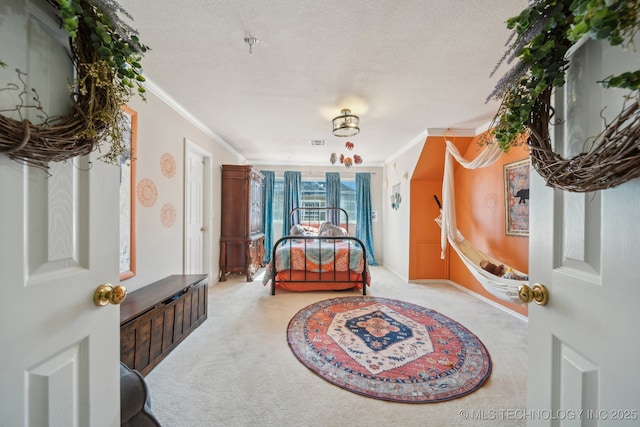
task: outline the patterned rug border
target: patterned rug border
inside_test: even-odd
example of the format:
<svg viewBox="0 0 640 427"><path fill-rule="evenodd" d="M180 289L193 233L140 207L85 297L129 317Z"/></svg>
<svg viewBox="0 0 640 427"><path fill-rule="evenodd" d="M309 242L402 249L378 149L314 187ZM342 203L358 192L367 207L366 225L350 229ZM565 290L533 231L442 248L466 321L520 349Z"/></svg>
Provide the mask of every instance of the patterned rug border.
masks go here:
<svg viewBox="0 0 640 427"><path fill-rule="evenodd" d="M372 296L348 296L332 298L316 302L301 309L290 320L287 329L287 342L294 356L306 367L315 374L331 384L356 394L375 399L401 403L434 403L452 400L468 395L483 386L492 374L492 362L488 350L478 337L458 322L434 310L418 305L399 300ZM452 373L445 372L423 381L408 381L378 380L376 374L366 374L356 373L334 366L331 359L318 353L308 336L308 321L318 312L332 306L346 303L361 307L367 307L373 304L385 304L404 308L428 317L447 328L461 344L461 355L455 365L446 365L452 368L463 368L472 359L477 359L482 356L480 371L470 384L465 383L459 390L447 390L447 382L457 374L459 369ZM358 381L366 383L367 387L363 388L356 384ZM345 350L343 357L350 357ZM475 365L465 368L473 370ZM394 395L390 394L397 391L401 393Z"/></svg>

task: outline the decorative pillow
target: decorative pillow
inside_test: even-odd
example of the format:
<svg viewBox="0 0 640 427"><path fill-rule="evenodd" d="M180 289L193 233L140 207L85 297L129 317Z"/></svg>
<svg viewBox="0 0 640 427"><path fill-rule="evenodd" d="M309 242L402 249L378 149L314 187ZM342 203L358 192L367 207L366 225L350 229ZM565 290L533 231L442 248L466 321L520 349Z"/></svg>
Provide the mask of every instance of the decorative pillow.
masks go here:
<svg viewBox="0 0 640 427"><path fill-rule="evenodd" d="M347 235L346 231L342 228L334 225L329 222L325 222L321 224L320 231L320 235L323 236L339 237Z"/></svg>
<svg viewBox="0 0 640 427"><path fill-rule="evenodd" d="M293 236L300 235L305 235L305 230L302 225L298 224L296 224L292 226L290 230L290 235L295 235Z"/></svg>
<svg viewBox="0 0 640 427"><path fill-rule="evenodd" d="M311 226L305 226L304 229L306 233L304 234L308 235L312 235L315 236L319 235L319 229L315 227Z"/></svg>
<svg viewBox="0 0 640 427"><path fill-rule="evenodd" d="M332 225L331 222L327 221L321 223L318 230L318 234L322 236L326 235L326 233L328 229L328 227Z"/></svg>

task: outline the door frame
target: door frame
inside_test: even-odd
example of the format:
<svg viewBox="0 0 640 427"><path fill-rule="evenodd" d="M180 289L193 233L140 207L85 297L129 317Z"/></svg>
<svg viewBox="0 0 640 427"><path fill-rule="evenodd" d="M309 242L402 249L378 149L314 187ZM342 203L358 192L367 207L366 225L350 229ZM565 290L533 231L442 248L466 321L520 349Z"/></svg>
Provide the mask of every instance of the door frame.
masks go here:
<svg viewBox="0 0 640 427"><path fill-rule="evenodd" d="M184 180L183 195L184 199L183 204L183 273L186 272L187 260L187 221L186 217L187 199L189 184L189 177L187 165L188 161L188 154L193 153L202 157L204 162L203 173L202 199L203 205L203 215L205 230L203 233L203 250L202 254L204 271L212 278L212 264L211 260L212 254L212 219L213 215L212 198L212 190L213 186L212 179L212 153L186 138L184 138L184 153L183 160Z"/></svg>

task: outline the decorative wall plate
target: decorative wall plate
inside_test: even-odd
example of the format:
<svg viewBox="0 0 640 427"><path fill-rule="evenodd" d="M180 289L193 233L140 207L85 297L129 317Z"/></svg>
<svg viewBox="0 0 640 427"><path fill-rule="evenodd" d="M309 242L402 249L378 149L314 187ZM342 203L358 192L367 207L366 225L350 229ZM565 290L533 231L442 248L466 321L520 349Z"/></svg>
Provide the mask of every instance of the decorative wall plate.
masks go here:
<svg viewBox="0 0 640 427"><path fill-rule="evenodd" d="M150 207L154 205L157 199L157 188L154 182L148 178L144 178L138 182L137 189L137 197L139 201L142 205L146 207Z"/></svg>
<svg viewBox="0 0 640 427"><path fill-rule="evenodd" d="M170 153L166 153L162 155L160 162L161 170L164 176L168 178L172 178L175 174L176 168L176 163L174 158Z"/></svg>
<svg viewBox="0 0 640 427"><path fill-rule="evenodd" d="M162 224L168 228L173 226L175 222L176 218L176 209L172 203L166 203L162 206L160 215Z"/></svg>

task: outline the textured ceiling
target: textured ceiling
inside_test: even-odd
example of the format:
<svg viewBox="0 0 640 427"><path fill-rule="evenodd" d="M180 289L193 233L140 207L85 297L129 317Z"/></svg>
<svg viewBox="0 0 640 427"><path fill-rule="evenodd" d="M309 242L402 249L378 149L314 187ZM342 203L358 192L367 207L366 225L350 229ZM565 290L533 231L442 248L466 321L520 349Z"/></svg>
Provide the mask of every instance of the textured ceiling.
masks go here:
<svg viewBox="0 0 640 427"><path fill-rule="evenodd" d="M526 7L527 0L396 0L392 1L370 0L119 0L120 4L134 17L133 27L139 30L142 41L153 49L143 58L144 74L158 87L222 140L239 152L251 164L328 164L330 152L344 152L344 143L349 139L367 164L380 164L407 146L446 129L473 132L489 123L498 106L497 101L484 102L504 70L490 78L491 72L503 54L509 34L504 21ZM343 107L360 116L361 134L351 138L337 138L331 134L331 120ZM310 139L327 139L327 147L319 148L309 146ZM246 37L258 38L250 55Z"/></svg>

